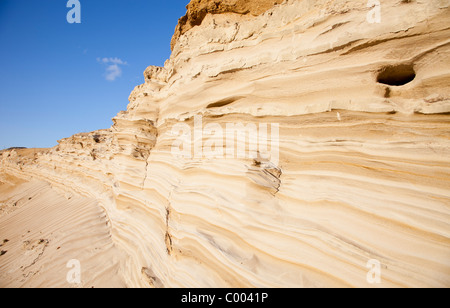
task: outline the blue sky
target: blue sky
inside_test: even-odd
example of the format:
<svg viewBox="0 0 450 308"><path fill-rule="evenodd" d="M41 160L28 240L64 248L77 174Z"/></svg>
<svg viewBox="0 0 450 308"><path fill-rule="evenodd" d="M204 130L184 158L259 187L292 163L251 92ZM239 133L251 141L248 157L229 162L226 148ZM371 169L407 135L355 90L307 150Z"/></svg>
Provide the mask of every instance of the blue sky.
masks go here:
<svg viewBox="0 0 450 308"><path fill-rule="evenodd" d="M70 9L66 7L68 0L0 0L0 149L16 146L30 147L51 147L57 144L57 140L82 132L86 132L111 127L111 119L121 110L126 110L129 95L135 86L144 82L143 73L148 65L162 65L170 56L170 41L179 18L185 14L189 0L158 1L154 0L81 0L81 24L69 24L65 18Z"/></svg>

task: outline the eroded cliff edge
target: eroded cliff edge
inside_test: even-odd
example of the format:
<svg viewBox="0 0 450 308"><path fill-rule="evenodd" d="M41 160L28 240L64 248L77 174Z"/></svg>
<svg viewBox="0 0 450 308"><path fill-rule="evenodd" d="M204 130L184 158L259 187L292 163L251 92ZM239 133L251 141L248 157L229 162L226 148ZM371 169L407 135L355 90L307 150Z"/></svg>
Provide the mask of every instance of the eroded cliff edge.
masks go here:
<svg viewBox="0 0 450 308"><path fill-rule="evenodd" d="M59 146L25 158L17 151L2 152L0 172L26 178L35 178L98 200L108 213L113 241L128 256L121 269L128 286L179 287L241 287L367 286L368 260L378 260L382 266L381 286L450 286L450 140L450 54L449 1L381 1L381 23L369 23L367 0L299 1L192 1L174 36L172 56L163 68L149 67L145 72L145 82L131 92L128 110L118 114L111 129L79 135L60 141ZM195 117L202 115L202 126L231 123L279 125L279 161L277 165L248 158L175 157L170 150L177 137L173 132L174 126L183 122L194 130ZM220 139L219 135L203 135L201 145Z"/></svg>

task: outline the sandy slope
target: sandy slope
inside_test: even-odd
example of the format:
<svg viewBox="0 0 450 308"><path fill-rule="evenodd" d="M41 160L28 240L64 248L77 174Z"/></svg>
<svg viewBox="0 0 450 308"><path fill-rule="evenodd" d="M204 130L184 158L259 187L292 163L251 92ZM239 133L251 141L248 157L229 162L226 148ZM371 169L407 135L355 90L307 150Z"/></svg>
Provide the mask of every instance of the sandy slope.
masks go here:
<svg viewBox="0 0 450 308"><path fill-rule="evenodd" d="M119 269L119 261L122 256L112 243L105 212L100 208L95 200L79 196L75 194L64 194L55 190L47 183L36 180L28 182L9 176L8 183L0 183L0 239L1 249L4 253L0 258L0 287L117 287L124 286ZM72 269L65 267L70 259L79 259L81 266L81 284L69 284L66 279L67 273Z"/></svg>

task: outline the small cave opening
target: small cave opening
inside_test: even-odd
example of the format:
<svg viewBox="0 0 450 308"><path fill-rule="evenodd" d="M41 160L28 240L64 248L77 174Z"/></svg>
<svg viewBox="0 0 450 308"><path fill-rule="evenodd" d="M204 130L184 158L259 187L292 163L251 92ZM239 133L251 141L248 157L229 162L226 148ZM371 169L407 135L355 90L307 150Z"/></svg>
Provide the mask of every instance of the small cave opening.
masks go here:
<svg viewBox="0 0 450 308"><path fill-rule="evenodd" d="M402 64L398 65L387 66L381 69L378 74L377 78L377 82L383 84L391 86L402 86L407 84L413 81L416 77L416 73L412 64Z"/></svg>
<svg viewBox="0 0 450 308"><path fill-rule="evenodd" d="M95 142L96 143L100 143L101 142L101 138L100 140L101 136L99 135L95 135L94 134L93 139Z"/></svg>

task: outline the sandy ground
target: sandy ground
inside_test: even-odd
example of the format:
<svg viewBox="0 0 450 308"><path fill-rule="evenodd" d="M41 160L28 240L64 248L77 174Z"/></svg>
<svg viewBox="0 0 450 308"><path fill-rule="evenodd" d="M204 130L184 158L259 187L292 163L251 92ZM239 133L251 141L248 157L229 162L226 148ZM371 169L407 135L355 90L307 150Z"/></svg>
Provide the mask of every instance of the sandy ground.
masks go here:
<svg viewBox="0 0 450 308"><path fill-rule="evenodd" d="M98 206L97 201L75 195L65 195L55 190L47 183L35 180L27 182L10 176L0 182L0 248L1 252L0 261L0 287L119 287L124 286L120 273L120 265L121 254L114 246L112 242L105 212ZM77 277L73 274L74 266L67 267L70 260L78 260L80 265L80 283L69 283L66 276Z"/></svg>

